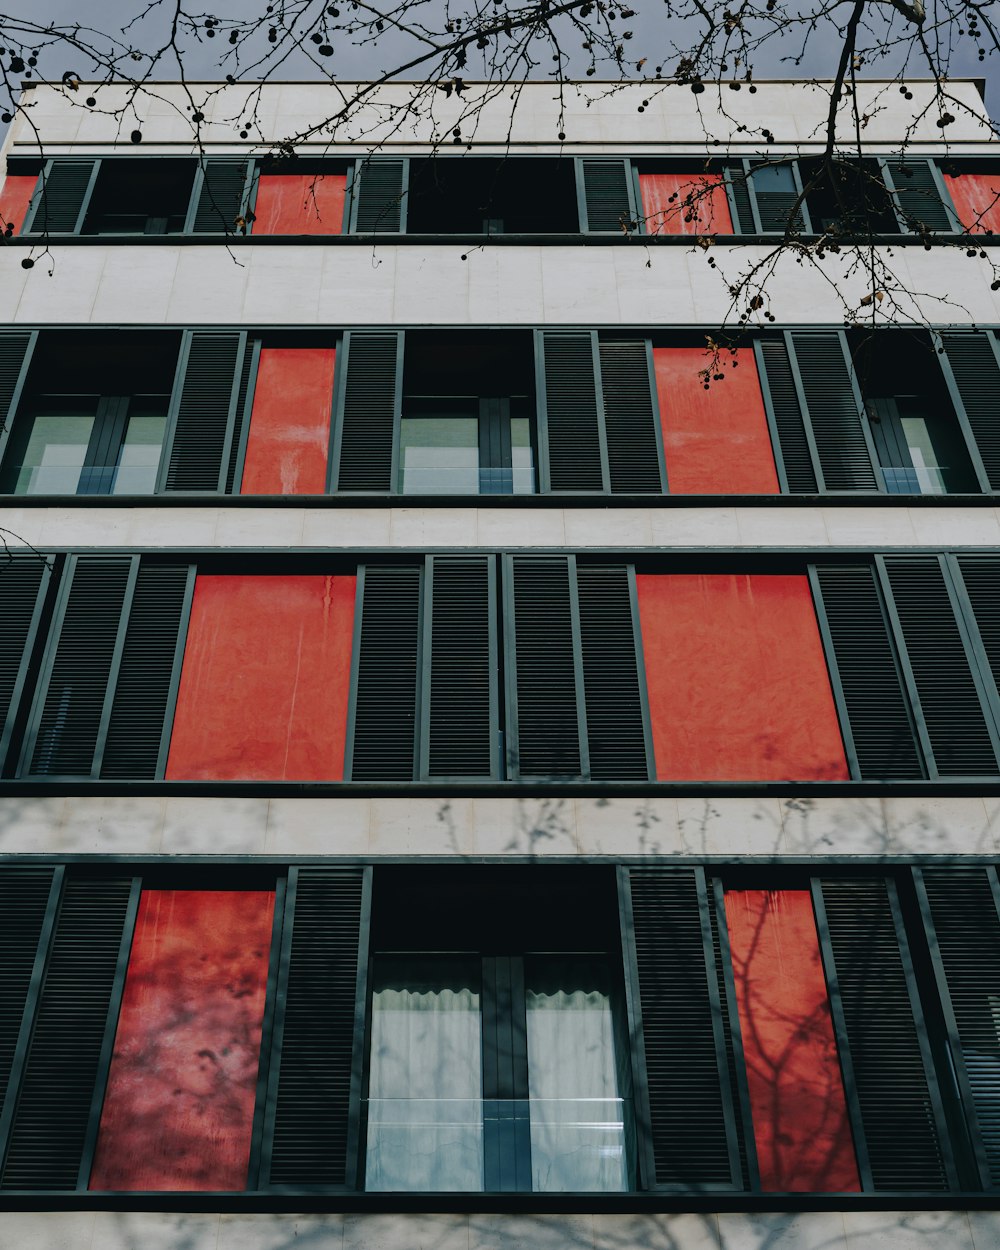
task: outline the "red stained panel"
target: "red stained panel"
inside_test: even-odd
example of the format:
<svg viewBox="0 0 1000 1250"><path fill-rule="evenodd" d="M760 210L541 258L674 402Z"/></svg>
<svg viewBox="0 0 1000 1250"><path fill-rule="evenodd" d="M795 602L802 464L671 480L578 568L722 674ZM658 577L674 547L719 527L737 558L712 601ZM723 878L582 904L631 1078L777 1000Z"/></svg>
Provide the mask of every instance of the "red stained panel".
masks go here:
<svg viewBox="0 0 1000 1250"><path fill-rule="evenodd" d="M859 1192L860 1186L810 895L806 890L725 892L725 903L761 1184L765 1191Z"/></svg>
<svg viewBox="0 0 1000 1250"><path fill-rule="evenodd" d="M731 234L733 229L726 192L722 176L717 174L705 175L686 173L639 174L642 209L646 230L650 233L689 234L693 235L711 233ZM685 206L685 199L693 197L692 202Z"/></svg>
<svg viewBox="0 0 1000 1250"><path fill-rule="evenodd" d="M242 1190L246 1186L275 896L273 892L152 890L142 892L89 1188L93 1190Z"/></svg>
<svg viewBox="0 0 1000 1250"><path fill-rule="evenodd" d="M670 494L777 494L779 487L762 394L753 351L746 349L738 352L738 368L726 368L724 382L712 382L707 392L699 372L706 367L706 351L700 347L656 347L653 356Z"/></svg>
<svg viewBox="0 0 1000 1250"><path fill-rule="evenodd" d="M995 174L980 174L967 173L958 175L943 174L944 181L962 225L974 233L990 231L1000 232L1000 177Z"/></svg>
<svg viewBox="0 0 1000 1250"><path fill-rule="evenodd" d="M265 174L260 177L254 209L253 233L269 235L333 235L342 233L346 184L346 174Z"/></svg>
<svg viewBox="0 0 1000 1250"><path fill-rule="evenodd" d="M20 176L8 175L0 191L0 233L5 232L8 223L14 223L14 235L21 232L29 204L37 184L37 176Z"/></svg>
<svg viewBox="0 0 1000 1250"><path fill-rule="evenodd" d="M334 348L262 348L260 355L240 494L323 494L326 489L327 458L330 435L335 357Z"/></svg>
<svg viewBox="0 0 1000 1250"><path fill-rule="evenodd" d="M355 576L199 576L196 582L166 773L167 779L342 780L343 771L355 594Z"/></svg>
<svg viewBox="0 0 1000 1250"><path fill-rule="evenodd" d="M642 640L658 779L703 780L800 780L845 779L849 777L822 645L806 576L715 574L711 575L639 575L637 580Z"/></svg>

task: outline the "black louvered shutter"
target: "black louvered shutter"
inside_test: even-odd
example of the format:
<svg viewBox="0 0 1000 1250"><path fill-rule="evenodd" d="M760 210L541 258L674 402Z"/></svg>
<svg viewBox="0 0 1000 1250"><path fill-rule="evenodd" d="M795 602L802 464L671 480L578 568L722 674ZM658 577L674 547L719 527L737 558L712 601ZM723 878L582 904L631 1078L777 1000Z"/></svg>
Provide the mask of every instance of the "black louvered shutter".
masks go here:
<svg viewBox="0 0 1000 1250"><path fill-rule="evenodd" d="M49 676L41 695L41 712L25 770L33 775L91 776L99 736L103 710L132 563L130 558L82 557L75 562L58 636L50 641L51 655Z"/></svg>
<svg viewBox="0 0 1000 1250"><path fill-rule="evenodd" d="M997 757L970 660L955 616L941 564L936 556L886 557L885 567L938 774L942 776L996 775Z"/></svg>
<svg viewBox="0 0 1000 1250"><path fill-rule="evenodd" d="M1000 921L998 917L996 871L992 868L933 867L916 870L918 895L923 888L931 920L931 957L949 1035L958 1044L952 1060L963 1097L983 1188L1000 1186L1000 983Z"/></svg>
<svg viewBox="0 0 1000 1250"><path fill-rule="evenodd" d="M404 229L404 162L399 159L373 159L359 162L355 169L353 185L354 211L354 230L359 233L398 232Z"/></svg>
<svg viewBox="0 0 1000 1250"><path fill-rule="evenodd" d="M32 341L32 332L15 331L0 333L0 432L8 430L15 415L14 407L19 386L24 371Z"/></svg>
<svg viewBox="0 0 1000 1250"><path fill-rule="evenodd" d="M0 1108L5 1100L33 971L39 953L38 948L52 888L54 872L53 867L6 865L0 871L0 950L3 954L0 964Z"/></svg>
<svg viewBox="0 0 1000 1250"><path fill-rule="evenodd" d="M631 172L630 163L624 160L585 159L581 160L585 219L584 230L592 232L610 232L621 233L628 229L634 229L634 212L629 191Z"/></svg>
<svg viewBox="0 0 1000 1250"><path fill-rule="evenodd" d="M586 723L591 777L596 780L648 780L650 776L640 681L636 650L636 632L627 566L577 566L577 578Z"/></svg>
<svg viewBox="0 0 1000 1250"><path fill-rule="evenodd" d="M545 419L548 455L549 488L553 491L600 492L605 489L601 428L594 360L593 338L590 333L546 333L541 334L544 359Z"/></svg>
<svg viewBox="0 0 1000 1250"><path fill-rule="evenodd" d="M789 219L798 197L797 190L766 190L764 180L760 178L754 180L754 190L761 233L784 234L789 227ZM792 224L792 231L800 233L806 228L801 207ZM766 168L774 168L770 165Z"/></svg>
<svg viewBox="0 0 1000 1250"><path fill-rule="evenodd" d="M237 220L241 215L249 165L244 161L209 160L204 163L202 180L196 180L197 198L191 229L194 233L233 233L238 229Z"/></svg>
<svg viewBox="0 0 1000 1250"><path fill-rule="evenodd" d="M276 1074L268 1172L264 1182L274 1186L343 1186L353 1184L349 1128L353 1081L362 1031L358 1029L358 1004L364 1002L368 954L366 870L362 868L302 868L297 870L285 985L279 985L278 994L285 1004L277 1042L279 1058Z"/></svg>
<svg viewBox="0 0 1000 1250"><path fill-rule="evenodd" d="M733 1108L738 1151L741 1186L744 1190L759 1187L759 1176L740 1022L737 1003L725 909L723 884L718 878L708 881L708 901L712 946L719 1001L721 1006L722 1031L728 1078L729 1099Z"/></svg>
<svg viewBox="0 0 1000 1250"><path fill-rule="evenodd" d="M173 427L169 437L170 449L164 489L169 492L218 492L225 486L238 404L244 354L246 350L245 335L231 332L191 332L186 361L175 381L171 405Z"/></svg>
<svg viewBox="0 0 1000 1250"><path fill-rule="evenodd" d="M361 627L354 698L351 779L413 780L415 768L417 698L420 668L420 629L421 567L417 564L400 567L366 566L362 571Z"/></svg>
<svg viewBox="0 0 1000 1250"><path fill-rule="evenodd" d="M178 638L185 607L191 567L143 562L139 569L131 603L100 772L102 778L153 779L158 775L167 712L175 675L180 663Z"/></svg>
<svg viewBox="0 0 1000 1250"><path fill-rule="evenodd" d="M658 494L663 491L647 344L646 339L627 341L601 341L599 347L610 485L611 493L635 493Z"/></svg>
<svg viewBox="0 0 1000 1250"><path fill-rule="evenodd" d="M733 211L733 224L736 232L742 234L754 234L758 233L754 218L747 175L742 162L734 162L725 167L726 182L730 190L730 204Z"/></svg>
<svg viewBox="0 0 1000 1250"><path fill-rule="evenodd" d="M0 563L0 765L8 746L30 659L29 647L50 582L51 566L41 555L23 555Z"/></svg>
<svg viewBox="0 0 1000 1250"><path fill-rule="evenodd" d="M804 419L797 393L787 347L783 338L763 338L757 341L758 356L768 391L773 419L779 445L786 486L790 493L814 494L819 490Z"/></svg>
<svg viewBox="0 0 1000 1250"><path fill-rule="evenodd" d="M995 686L1000 690L1000 557L992 556L969 555L955 557L970 602L989 668Z"/></svg>
<svg viewBox="0 0 1000 1250"><path fill-rule="evenodd" d="M508 653L513 651L515 709L508 723L517 727L510 746L512 777L579 778L583 771L580 737L570 567L566 557L513 557L511 561L510 605L512 609L513 639L507 642Z"/></svg>
<svg viewBox="0 0 1000 1250"><path fill-rule="evenodd" d="M628 871L634 953L642 1042L638 1061L645 1074L653 1175L645 1178L647 1188L687 1188L730 1189L739 1187L739 1159L726 1070L720 1006L711 942L704 877L701 869L633 869ZM629 954L626 925L626 959Z"/></svg>
<svg viewBox="0 0 1000 1250"><path fill-rule="evenodd" d="M941 1190L949 1188L948 1168L943 1155L935 1108L937 1102L923 1021L917 1018L918 1004L908 982L909 956L901 948L902 935L886 881L876 878L824 879L818 884L834 967L826 969L839 997L872 1184L875 1190Z"/></svg>
<svg viewBox="0 0 1000 1250"><path fill-rule="evenodd" d="M339 435L338 490L386 493L392 491L393 449L398 390L401 380L398 376L399 337L397 333L351 333L345 336L345 344L339 353L346 371L343 384L343 403Z"/></svg>
<svg viewBox="0 0 1000 1250"><path fill-rule="evenodd" d="M76 1189L117 969L123 944L133 879L82 877L66 881L47 963L26 1064L20 1085L0 1187L5 1190L71 1190Z"/></svg>
<svg viewBox="0 0 1000 1250"><path fill-rule="evenodd" d="M789 336L797 360L800 378L825 489L829 491L877 491L878 485L872 451L869 444L841 332L791 332Z"/></svg>
<svg viewBox="0 0 1000 1250"><path fill-rule="evenodd" d="M907 156L901 159L887 159L884 164L891 178L895 191L895 198L905 230L919 229L922 224L931 230L950 232L956 228L941 195L928 159Z"/></svg>
<svg viewBox="0 0 1000 1250"><path fill-rule="evenodd" d="M941 340L947 361L991 490L1000 492L1000 368L992 335L984 332L942 333Z"/></svg>
<svg viewBox="0 0 1000 1250"><path fill-rule="evenodd" d="M431 777L491 778L496 775L496 650L493 581L494 558L485 556L439 557L431 558L431 607L427 642L430 664L428 730L424 772Z"/></svg>
<svg viewBox="0 0 1000 1250"><path fill-rule="evenodd" d="M862 780L920 778L924 773L901 673L874 570L870 564L816 566L816 576L833 651L833 657L846 708L850 732Z"/></svg>
<svg viewBox="0 0 1000 1250"><path fill-rule="evenodd" d="M27 234L74 233L80 228L95 161L91 160L53 160L39 177L35 200L24 230Z"/></svg>

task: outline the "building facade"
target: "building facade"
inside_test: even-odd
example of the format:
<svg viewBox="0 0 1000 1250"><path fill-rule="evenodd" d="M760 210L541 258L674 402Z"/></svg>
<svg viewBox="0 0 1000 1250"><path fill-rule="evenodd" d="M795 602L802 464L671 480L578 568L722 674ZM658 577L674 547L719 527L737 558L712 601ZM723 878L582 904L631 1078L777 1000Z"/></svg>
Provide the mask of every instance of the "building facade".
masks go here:
<svg viewBox="0 0 1000 1250"><path fill-rule="evenodd" d="M860 195L876 251L899 277L884 324L859 329L843 313L868 291L845 248L810 264L774 248L821 148L825 93L810 84L762 83L737 121L718 92L533 85L487 102L460 157L445 143L462 103L440 98L433 117L398 125L405 87L385 87L350 136L316 136L281 161L268 148L322 118L328 87L268 83L251 101L258 129L241 138L242 87L210 99L197 152L181 87L163 85L141 119L142 145L55 87L32 87L6 141L0 258L0 526L0 726L0 1246L497 1250L817 1250L986 1250L1000 1243L1000 527L1000 295L992 289L1000 160L975 83L949 84L963 108L944 146L929 85L866 84L864 180L806 196L801 238L854 236ZM728 289L754 263L768 268L763 298L745 310ZM711 363L704 344L727 321L745 327L738 350Z"/></svg>

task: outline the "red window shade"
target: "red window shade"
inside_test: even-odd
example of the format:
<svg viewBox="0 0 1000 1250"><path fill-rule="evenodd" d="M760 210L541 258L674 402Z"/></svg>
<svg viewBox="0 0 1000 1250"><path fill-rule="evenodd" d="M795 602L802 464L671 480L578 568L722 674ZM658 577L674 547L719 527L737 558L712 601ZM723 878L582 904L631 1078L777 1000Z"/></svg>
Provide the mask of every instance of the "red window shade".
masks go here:
<svg viewBox="0 0 1000 1250"><path fill-rule="evenodd" d="M944 181L962 225L973 232L1000 232L1000 175L965 173L957 175L943 174Z"/></svg>
<svg viewBox="0 0 1000 1250"><path fill-rule="evenodd" d="M754 1130L762 1188L767 1191L857 1192L861 1190L810 894L805 890L759 891L726 891L725 904Z"/></svg>
<svg viewBox="0 0 1000 1250"><path fill-rule="evenodd" d="M198 576L195 588L166 773L167 779L342 780L352 643L355 587L354 576L290 576Z"/></svg>
<svg viewBox="0 0 1000 1250"><path fill-rule="evenodd" d="M260 176L254 208L253 233L269 235L333 235L342 233L346 185L346 174L266 174Z"/></svg>
<svg viewBox="0 0 1000 1250"><path fill-rule="evenodd" d="M692 780L799 780L846 779L849 775L809 585L806 576L721 574L717 575L639 575L637 585L649 704L658 779Z"/></svg>
<svg viewBox="0 0 1000 1250"><path fill-rule="evenodd" d="M21 231L30 201L34 193L37 182L37 176L20 176L8 175L0 191L0 233L4 233L8 224L13 223L15 235Z"/></svg>
<svg viewBox="0 0 1000 1250"><path fill-rule="evenodd" d="M241 1190L246 1187L275 896L273 892L150 890L141 895L90 1184L91 1190Z"/></svg>
<svg viewBox="0 0 1000 1250"><path fill-rule="evenodd" d="M706 352L700 347L654 348L653 352L669 489L671 494L777 494L779 487L760 383L752 350L739 351L737 369L726 368L724 382L712 382L707 392L699 372L706 367Z"/></svg>
<svg viewBox="0 0 1000 1250"><path fill-rule="evenodd" d="M703 234L712 233L730 234L734 231L722 174L705 175L690 173L639 174L645 230L649 233Z"/></svg>
<svg viewBox="0 0 1000 1250"><path fill-rule="evenodd" d="M334 348L262 348L260 355L240 494L323 494L326 489L327 458L330 436L335 354Z"/></svg>

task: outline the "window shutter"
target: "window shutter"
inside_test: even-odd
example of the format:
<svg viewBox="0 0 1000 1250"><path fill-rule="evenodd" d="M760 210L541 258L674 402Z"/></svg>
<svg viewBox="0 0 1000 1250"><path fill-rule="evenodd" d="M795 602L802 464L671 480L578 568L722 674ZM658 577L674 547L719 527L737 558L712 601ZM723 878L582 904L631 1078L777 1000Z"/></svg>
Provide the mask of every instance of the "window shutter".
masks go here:
<svg viewBox="0 0 1000 1250"><path fill-rule="evenodd" d="M242 415L239 402L247 335L233 332L186 332L173 392L168 430L164 489L168 492L218 492L226 487L230 464L237 414Z"/></svg>
<svg viewBox="0 0 1000 1250"><path fill-rule="evenodd" d="M918 230L923 226L936 231L952 232L957 228L945 203L934 175L931 163L928 159L906 156L902 158L886 159L883 163L883 168L888 174L902 227L907 230Z"/></svg>
<svg viewBox="0 0 1000 1250"><path fill-rule="evenodd" d="M730 201L734 226L739 234L757 234L758 230L754 217L747 174L742 161L732 163L725 167L726 180L730 193Z"/></svg>
<svg viewBox="0 0 1000 1250"><path fill-rule="evenodd" d="M761 232L784 235L789 225L789 218L798 197L798 191L786 191L762 190L760 181L754 180L753 186ZM793 231L804 232L806 226L801 205L792 227Z"/></svg>
<svg viewBox="0 0 1000 1250"><path fill-rule="evenodd" d="M237 219L241 218L249 164L245 161L209 160L202 165L202 177L195 180L194 194L196 198L190 230L195 233L234 233L237 229Z"/></svg>
<svg viewBox="0 0 1000 1250"><path fill-rule="evenodd" d="M577 579L587 736L591 778L601 780L649 780L651 776L640 673L637 664L636 631L629 569L625 566L601 566L577 565Z"/></svg>
<svg viewBox="0 0 1000 1250"><path fill-rule="evenodd" d="M641 1021L632 1026L640 1099L649 1103L636 1111L640 1125L647 1119L652 1175L644 1177L647 1188L731 1189L740 1187L740 1165L724 1048L721 1013L711 937L704 873L702 869L632 869L626 872L631 903L625 907L625 954L636 989Z"/></svg>
<svg viewBox="0 0 1000 1250"><path fill-rule="evenodd" d="M4 951L0 965L0 1108L2 1108L10 1079L32 979L39 953L38 949L53 886L54 871L52 867L5 865L0 876L0 950Z"/></svg>
<svg viewBox="0 0 1000 1250"><path fill-rule="evenodd" d="M410 780L414 778L420 650L421 567L417 565L394 567L367 565L360 570L361 626L356 659L356 675L352 697L352 744L348 752L352 780Z"/></svg>
<svg viewBox="0 0 1000 1250"><path fill-rule="evenodd" d="M350 333L345 336L345 345L338 353L338 369L344 369L342 408L339 429L339 468L337 490L387 493L393 490L393 457L397 412L401 399L401 333Z"/></svg>
<svg viewBox="0 0 1000 1250"><path fill-rule="evenodd" d="M821 565L815 567L815 578L820 590L820 604L833 654L828 659L841 688L848 724L843 727L862 779L894 779L919 778L925 775L889 626L873 568L867 564L850 565Z"/></svg>
<svg viewBox="0 0 1000 1250"><path fill-rule="evenodd" d="M618 233L635 228L635 211L631 183L631 165L627 160L582 159L583 230L591 232L611 232Z"/></svg>
<svg viewBox="0 0 1000 1250"><path fill-rule="evenodd" d="M828 332L791 332L787 336L796 360L825 491L877 491L878 487L873 451L854 384L847 348L840 331Z"/></svg>
<svg viewBox="0 0 1000 1250"><path fill-rule="evenodd" d="M963 408L991 490L1000 491L1000 411L997 406L1000 393L1000 370L994 337L986 332L941 333L946 374L950 371L960 404Z"/></svg>
<svg viewBox="0 0 1000 1250"><path fill-rule="evenodd" d="M578 667L574 623L575 586L571 582L570 562L564 557L511 557L509 598L514 640L508 640L507 651L514 707L509 709L508 725L511 777L572 778L586 775L586 761L582 751L579 709Z"/></svg>
<svg viewBox="0 0 1000 1250"><path fill-rule="evenodd" d="M0 566L0 764L5 755L9 744L31 657L31 647L50 583L51 565L41 556L19 556Z"/></svg>
<svg viewBox="0 0 1000 1250"><path fill-rule="evenodd" d="M959 568L994 684L1000 691L1000 558L993 556L970 555L953 557Z"/></svg>
<svg viewBox="0 0 1000 1250"><path fill-rule="evenodd" d="M422 775L436 777L496 778L497 646L495 619L495 560L490 557L430 557L428 585L430 601L429 628L425 628L425 673L429 663L428 718Z"/></svg>
<svg viewBox="0 0 1000 1250"><path fill-rule="evenodd" d="M997 754L971 662L956 616L940 561L936 556L886 558L884 564L937 772L939 776L997 775Z"/></svg>
<svg viewBox="0 0 1000 1250"><path fill-rule="evenodd" d="M601 492L606 488L602 423L595 374L594 343L592 333L563 334L543 332L542 336L544 403L539 405L545 414L549 486L552 491Z"/></svg>
<svg viewBox="0 0 1000 1250"><path fill-rule="evenodd" d="M979 1171L979 1184L986 1188L1000 1186L1000 1043L997 1026L997 1006L1000 1001L1000 921L997 910L998 887L995 868L934 868L915 869L918 893L930 920L929 936L932 962L949 1036L952 1062L965 1107Z"/></svg>
<svg viewBox="0 0 1000 1250"><path fill-rule="evenodd" d="M237 391L237 397L228 457L224 490L226 494L240 493L237 472L242 478L242 464L249 427L249 417L252 406L251 381L255 377L260 347L260 340L253 341L247 340L244 350Z"/></svg>
<svg viewBox="0 0 1000 1250"><path fill-rule="evenodd" d="M118 966L124 945L127 951L130 904L133 914L138 892L131 878L83 877L66 881L47 962L26 1063L17 1096L0 1187L5 1190L73 1190L77 1188Z"/></svg>
<svg viewBox="0 0 1000 1250"><path fill-rule="evenodd" d="M664 491L656 416L654 409L647 340L631 341L600 341L599 349L611 493L637 493L660 494Z"/></svg>
<svg viewBox="0 0 1000 1250"><path fill-rule="evenodd" d="M182 660L178 641L189 598L194 569L187 565L165 565L142 562L138 572L131 604L100 770L102 778L152 779L162 775L165 760L161 759L169 705Z"/></svg>
<svg viewBox="0 0 1000 1250"><path fill-rule="evenodd" d="M761 338L756 344L761 376L765 384L773 424L780 450L781 471L785 479L783 484L790 493L814 494L819 490L809 435L796 388L787 346L783 338Z"/></svg>
<svg viewBox="0 0 1000 1250"><path fill-rule="evenodd" d="M276 999L285 1006L275 1026L271 1089L265 1135L265 1182L273 1186L353 1186L356 1143L352 1138L351 1121L357 1124L359 1087L358 1072L364 1021L371 885L370 868L295 868L290 872L282 966Z"/></svg>
<svg viewBox="0 0 1000 1250"><path fill-rule="evenodd" d="M1 332L0 337L0 434L9 433L27 373L36 335L30 332Z"/></svg>
<svg viewBox="0 0 1000 1250"><path fill-rule="evenodd" d="M926 1031L921 1019L894 888L879 878L824 879L814 886L817 915L835 1021L841 1014L843 1033L837 1042L850 1052L840 1057L846 1073L852 1070L857 1112L865 1139L854 1142L862 1175L875 1190L941 1190L949 1188L949 1164L943 1153L938 1113L939 1099L931 1068Z"/></svg>
<svg viewBox="0 0 1000 1250"><path fill-rule="evenodd" d="M370 159L358 162L355 167L352 191L354 210L353 231L360 233L399 232L405 230L406 169L402 159Z"/></svg>
<svg viewBox="0 0 1000 1250"><path fill-rule="evenodd" d="M28 213L23 233L39 234L78 233L82 227L97 162L93 160L53 160L48 163L39 178L38 189Z"/></svg>

